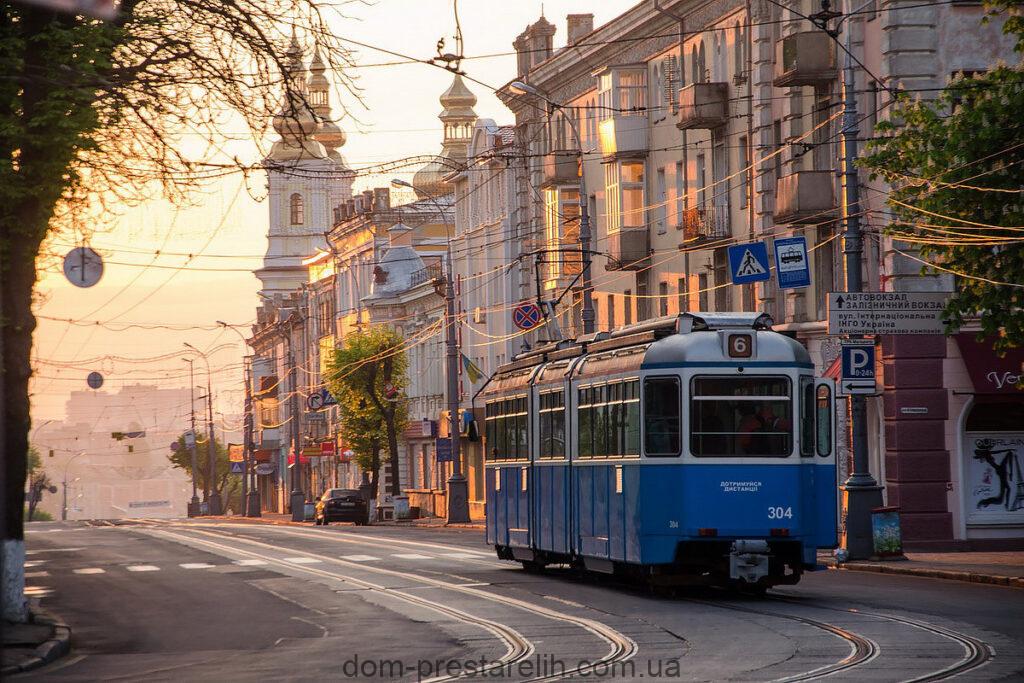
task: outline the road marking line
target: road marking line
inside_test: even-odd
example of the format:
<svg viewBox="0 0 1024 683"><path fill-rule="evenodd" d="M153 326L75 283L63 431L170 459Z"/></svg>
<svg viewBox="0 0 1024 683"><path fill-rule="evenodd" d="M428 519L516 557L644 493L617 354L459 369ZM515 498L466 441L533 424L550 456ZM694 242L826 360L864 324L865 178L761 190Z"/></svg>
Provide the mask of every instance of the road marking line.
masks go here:
<svg viewBox="0 0 1024 683"><path fill-rule="evenodd" d="M24 574L25 578L38 578L50 576L48 571L38 571L36 572L29 572Z"/></svg>
<svg viewBox="0 0 1024 683"><path fill-rule="evenodd" d="M257 559L243 559L239 560L235 560L234 564L241 566L262 566L268 564L266 561Z"/></svg>
<svg viewBox="0 0 1024 683"><path fill-rule="evenodd" d="M72 571L77 574L101 574L105 573L105 570L101 568L80 568Z"/></svg>
<svg viewBox="0 0 1024 683"><path fill-rule="evenodd" d="M455 552L451 553L441 553L440 555L444 557L459 559L472 559L476 560L481 558L478 555L460 552Z"/></svg>
<svg viewBox="0 0 1024 683"><path fill-rule="evenodd" d="M216 565L205 563L183 563L178 566L187 569L203 569L212 568Z"/></svg>
<svg viewBox="0 0 1024 683"><path fill-rule="evenodd" d="M30 568L34 567L39 566L47 562L47 560L33 560L29 561L24 561L24 568Z"/></svg>
<svg viewBox="0 0 1024 683"><path fill-rule="evenodd" d="M350 560L350 561L359 562L376 561L381 559L378 557L367 555L349 555L347 556L340 556L341 559Z"/></svg>
<svg viewBox="0 0 1024 683"><path fill-rule="evenodd" d="M26 551L26 555L34 555L42 553L55 552L71 552L80 551L86 549L83 547L73 547L71 548L62 548L40 549L30 550Z"/></svg>
<svg viewBox="0 0 1024 683"><path fill-rule="evenodd" d="M391 556L396 558L403 559L417 560L424 559L432 559L432 557L426 555L411 553L400 553L398 554L392 554Z"/></svg>
<svg viewBox="0 0 1024 683"><path fill-rule="evenodd" d="M161 569L159 567L152 565L130 565L126 566L127 571L136 572L145 572L158 571Z"/></svg>
<svg viewBox="0 0 1024 683"><path fill-rule="evenodd" d="M323 560L315 558L302 556L297 557L288 557L282 558L286 561L298 564L311 564L323 562L321 561Z"/></svg>

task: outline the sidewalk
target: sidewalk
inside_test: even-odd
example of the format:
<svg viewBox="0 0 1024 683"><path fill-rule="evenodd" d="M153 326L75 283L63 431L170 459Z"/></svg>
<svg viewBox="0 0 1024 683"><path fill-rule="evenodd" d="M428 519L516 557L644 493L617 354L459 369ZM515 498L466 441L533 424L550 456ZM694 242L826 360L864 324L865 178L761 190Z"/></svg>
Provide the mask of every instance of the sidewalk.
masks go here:
<svg viewBox="0 0 1024 683"><path fill-rule="evenodd" d="M965 552L925 553L907 552L906 560L852 561L838 564L830 552L819 554L819 561L831 568L835 569L907 575L1024 588L1024 550L1003 552Z"/></svg>
<svg viewBox="0 0 1024 683"><path fill-rule="evenodd" d="M371 526L405 527L437 529L453 529L484 530L485 526L483 521L475 521L464 524L446 524L444 519L431 517L411 520L391 521L380 521L372 523ZM280 525L299 526L313 526L313 521L293 522L290 514L263 512L259 518L253 518L237 515L231 516L203 517L195 519L212 519L236 522L261 523Z"/></svg>
<svg viewBox="0 0 1024 683"><path fill-rule="evenodd" d="M32 670L51 663L70 651L70 628L51 615L34 609L29 623L21 624L4 623L3 628L3 640L2 663L0 667L0 678Z"/></svg>

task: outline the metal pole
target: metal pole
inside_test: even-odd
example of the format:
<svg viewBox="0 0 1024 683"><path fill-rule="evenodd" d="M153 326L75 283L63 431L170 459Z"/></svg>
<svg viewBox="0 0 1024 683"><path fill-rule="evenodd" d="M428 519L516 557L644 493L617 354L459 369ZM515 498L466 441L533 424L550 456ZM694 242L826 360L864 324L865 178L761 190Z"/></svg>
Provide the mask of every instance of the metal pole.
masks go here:
<svg viewBox="0 0 1024 683"><path fill-rule="evenodd" d="M448 481L448 507L447 523L466 523L470 522L468 499L468 482L462 472L460 447L459 394L459 352L457 340L455 296L450 245L450 240L448 246L445 290L446 306L445 324L446 328L447 384L449 419L449 432L453 467L452 474Z"/></svg>
<svg viewBox="0 0 1024 683"><path fill-rule="evenodd" d="M192 496L189 508L189 516L199 516L201 512L200 507L200 502L197 493L197 487L198 465L195 440L195 432L196 422L194 406L194 361L191 359L182 359L189 364L190 370L189 374L190 382L191 445L188 446L190 452L191 462Z"/></svg>
<svg viewBox="0 0 1024 683"><path fill-rule="evenodd" d="M586 189L584 159L584 152L578 127L572 115L562 105L552 105L561 110L562 114L568 121L574 136L579 156L579 166L578 170L580 223L579 239L582 269L581 282L582 309L581 318L584 334L591 334L595 332L595 311L593 305L591 263L592 256L591 251L592 236L589 213L589 200Z"/></svg>
<svg viewBox="0 0 1024 683"><path fill-rule="evenodd" d="M853 470L842 486L846 514L845 523L845 545L850 560L869 558L873 553L871 510L882 505L881 488L870 474L868 460L868 437L866 407L866 398L861 395L850 396L850 412L853 455ZM847 292L859 292L863 291L862 270L862 237L859 216L859 180L855 161L858 153L857 142L859 131L856 100L855 73L850 48L852 28L848 26L846 37L847 46L843 81L844 103L842 138L844 150L843 161L843 179L845 194L845 215L844 248ZM850 338L862 338L860 334Z"/></svg>
<svg viewBox="0 0 1024 683"><path fill-rule="evenodd" d="M223 513L220 495L216 487L216 451L212 404L212 377L208 358L203 354L204 361L206 362L208 375L207 394L208 418L208 475L210 488L209 505L209 515L219 515Z"/></svg>
<svg viewBox="0 0 1024 683"><path fill-rule="evenodd" d="M297 394L298 390L298 370L295 366L292 344L292 336L294 332L294 323L292 323L291 328L287 334L287 361L288 371L291 376L289 402L292 439L293 463L291 474L291 483L290 502L292 521L304 521L305 515L305 498L299 481L301 456Z"/></svg>

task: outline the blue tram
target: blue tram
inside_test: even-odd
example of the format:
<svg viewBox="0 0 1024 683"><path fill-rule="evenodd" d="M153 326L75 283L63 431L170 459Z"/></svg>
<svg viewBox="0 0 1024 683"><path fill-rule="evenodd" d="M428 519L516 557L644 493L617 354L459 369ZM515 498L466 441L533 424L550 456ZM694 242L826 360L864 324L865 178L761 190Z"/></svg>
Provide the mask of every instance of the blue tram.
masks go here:
<svg viewBox="0 0 1024 683"><path fill-rule="evenodd" d="M549 564L569 564L595 571L637 576L656 584L743 584L758 588L797 582L803 571L815 569L817 549L837 547L837 501L833 382L813 376L813 365L805 348L792 338L772 331L770 316L744 313L687 313L535 349L501 367L484 390L487 537L500 558L518 561L532 571Z"/></svg>

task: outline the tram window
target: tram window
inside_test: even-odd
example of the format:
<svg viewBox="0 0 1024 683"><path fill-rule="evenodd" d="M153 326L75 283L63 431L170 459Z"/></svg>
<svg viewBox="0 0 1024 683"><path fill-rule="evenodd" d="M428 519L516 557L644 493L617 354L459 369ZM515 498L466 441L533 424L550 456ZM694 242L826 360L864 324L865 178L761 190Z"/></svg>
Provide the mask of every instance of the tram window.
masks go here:
<svg viewBox="0 0 1024 683"><path fill-rule="evenodd" d="M800 381L801 385L800 450L801 457L809 457L815 455L815 402L814 383L811 378L804 377Z"/></svg>
<svg viewBox="0 0 1024 683"><path fill-rule="evenodd" d="M787 457L792 453L793 427L789 379L784 377L696 377L692 382L690 450L695 457Z"/></svg>
<svg viewBox="0 0 1024 683"><path fill-rule="evenodd" d="M590 401L590 388L583 388L578 391L579 400L578 405L578 455L582 458L593 457L593 444Z"/></svg>
<svg viewBox="0 0 1024 683"><path fill-rule="evenodd" d="M623 405L624 413L623 436L625 445L623 454L630 455L639 455L640 449L640 416L639 381L634 380L624 383L624 390Z"/></svg>
<svg viewBox="0 0 1024 683"><path fill-rule="evenodd" d="M834 404L831 390L828 386L822 385L817 387L817 451L820 456L826 457L832 455L833 441L833 414Z"/></svg>
<svg viewBox="0 0 1024 683"><path fill-rule="evenodd" d="M681 416L679 379L674 377L648 378L644 383L644 444L646 456L677 456L680 450L680 428Z"/></svg>

